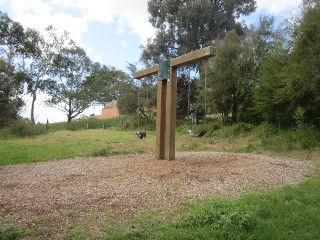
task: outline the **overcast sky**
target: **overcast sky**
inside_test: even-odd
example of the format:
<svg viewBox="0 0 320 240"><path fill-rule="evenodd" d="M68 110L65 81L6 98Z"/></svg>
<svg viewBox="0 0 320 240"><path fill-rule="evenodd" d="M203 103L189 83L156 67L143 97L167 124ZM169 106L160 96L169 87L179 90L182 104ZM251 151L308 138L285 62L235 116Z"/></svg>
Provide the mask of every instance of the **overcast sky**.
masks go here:
<svg viewBox="0 0 320 240"><path fill-rule="evenodd" d="M68 31L72 39L76 41L78 45L84 48L92 60L109 66L113 66L119 69L126 70L127 62L134 63L138 62L140 55L140 46L145 43L148 38L153 36L154 30L148 21L147 0L0 0L0 10L7 13L14 20L19 22L25 27L37 28L41 31L49 25ZM260 14L265 14L274 15L279 22L286 17L301 1L299 0L257 0L257 12L246 18L247 24L255 24ZM48 117L50 122L62 121L66 121L66 116L62 113L53 109L45 108L42 102L44 96L38 98L35 111L36 121L45 122ZM89 115L92 113L99 114L101 106L97 109L91 109L85 113ZM28 100L24 115L23 116L29 117L30 102Z"/></svg>

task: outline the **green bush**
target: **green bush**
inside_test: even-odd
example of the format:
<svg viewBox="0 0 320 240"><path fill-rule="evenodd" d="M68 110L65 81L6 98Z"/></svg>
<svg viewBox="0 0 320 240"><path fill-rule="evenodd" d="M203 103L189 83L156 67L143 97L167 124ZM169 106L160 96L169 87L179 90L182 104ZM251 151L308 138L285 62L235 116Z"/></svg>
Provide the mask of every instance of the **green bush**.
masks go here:
<svg viewBox="0 0 320 240"><path fill-rule="evenodd" d="M303 126L304 127L299 127L295 132L296 138L299 145L302 149L313 149L319 145L320 138L320 134L319 130L315 129L315 128Z"/></svg>
<svg viewBox="0 0 320 240"><path fill-rule="evenodd" d="M213 133L213 135L217 135L218 137L225 138L233 138L238 137L243 135L247 135L248 133L252 132L255 127L254 125L247 123L239 123L228 126L223 127L217 131Z"/></svg>
<svg viewBox="0 0 320 240"><path fill-rule="evenodd" d="M261 145L267 149L271 149L281 151L301 150L306 149L314 149L319 146L320 140L320 131L312 127L307 126L303 126L286 129L280 129L276 130L270 126L269 127L263 126L265 127L259 127L257 128L266 130L265 132L261 131L259 135L261 139Z"/></svg>
<svg viewBox="0 0 320 240"><path fill-rule="evenodd" d="M272 136L278 131L276 127L273 125L266 122L259 125L254 129L253 134L256 135L258 136L256 137L267 137Z"/></svg>
<svg viewBox="0 0 320 240"><path fill-rule="evenodd" d="M11 123L11 124L8 128L7 133L14 137L31 137L39 135L46 133L46 129L45 125L41 124L32 124L31 122L23 120L18 120Z"/></svg>
<svg viewBox="0 0 320 240"><path fill-rule="evenodd" d="M242 123L238 123L231 126L230 129L232 133L234 136L238 136L244 133L246 133L251 132L254 128L255 126L249 123L248 123L240 122Z"/></svg>

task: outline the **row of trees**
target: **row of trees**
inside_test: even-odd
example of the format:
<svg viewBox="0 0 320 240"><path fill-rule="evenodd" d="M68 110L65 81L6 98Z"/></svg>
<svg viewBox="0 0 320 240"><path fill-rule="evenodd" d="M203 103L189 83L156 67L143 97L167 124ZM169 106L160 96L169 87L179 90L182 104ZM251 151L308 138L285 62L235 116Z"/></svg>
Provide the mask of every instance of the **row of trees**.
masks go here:
<svg viewBox="0 0 320 240"><path fill-rule="evenodd" d="M148 0L148 8L151 23L157 30L156 35L142 48L141 61L145 67L155 64L164 59L169 59L209 45L216 46L217 56L209 61L180 69L178 78L177 117L181 119L191 113L196 116L209 110L221 115L223 122L230 124L240 121L255 123L266 121L282 126L286 126L294 123L320 125L320 79L318 58L320 51L320 8L317 0L303 0L300 13L289 19L279 28L275 28L275 18L267 16L261 17L258 25L249 27L239 20L241 16L248 15L255 10L255 0ZM77 46L69 37L67 33L60 34L52 27L47 28L43 36L35 30L30 29L24 30L20 24L13 21L1 12L0 72L1 90L0 107L2 112L0 122L1 126L16 116L23 103L21 96L27 93L33 97L33 105L39 91L46 92L50 98L46 103L65 112L69 121L80 114L92 104L101 103L117 99L120 113L130 115L141 114L147 119L156 107L156 78L147 78L137 82L130 76L137 70L135 65L129 64L128 73L97 63L92 63L83 49ZM35 121L32 107L31 120Z"/></svg>
<svg viewBox="0 0 320 240"><path fill-rule="evenodd" d="M254 0L227 0L223 1L203 0L149 0L148 4L149 20L153 27L157 30L154 38L150 38L145 46L142 47L141 60L144 66L148 67L158 63L162 60L173 58L210 45L215 45L217 41L226 37L227 33L233 29L239 34L243 34L245 27L244 23L239 20L241 16L245 16L255 11L256 3ZM192 113L197 124L197 116L204 113L201 87L199 84L199 78L194 77L192 73L199 72L201 68L199 64L195 66L189 66L179 70L178 82L177 105L177 116L179 120ZM155 83L157 79L150 79L146 81ZM149 105L156 102L152 101L148 101ZM147 88L150 89L150 84Z"/></svg>
<svg viewBox="0 0 320 240"><path fill-rule="evenodd" d="M198 113L210 110L221 115L223 122L230 124L240 121L255 123L266 121L281 126L309 124L320 126L320 67L318 58L320 51L320 9L318 0L303 0L299 11L288 19L277 28L275 26L275 18L268 16L261 16L258 25L248 27L239 20L239 16L251 14L255 9L255 1L247 0L238 1L230 0L222 1L200 0L179 1L175 0L149 0L148 4L151 24L157 29L156 36L148 41L147 45L142 49L141 61L147 66L157 63L162 59L169 59L193 50L210 45L216 46L217 54L214 59L180 71L178 82L178 117L182 118L191 111ZM200 77L187 77L189 71L200 73Z"/></svg>
<svg viewBox="0 0 320 240"><path fill-rule="evenodd" d="M69 122L76 117L91 105L103 103L117 96L110 91L114 82L128 79L127 74L112 67L108 67L91 61L84 50L75 43L69 36L67 32L60 33L54 28L50 26L42 33L34 29L24 29L21 24L12 20L4 13L0 12L0 123L0 127L4 127L19 116L19 112L24 103L23 96L27 94L32 96L30 118L33 123L35 122L34 112L35 102L39 92L45 92L48 96L47 105L59 109L65 113Z"/></svg>
<svg viewBox="0 0 320 240"><path fill-rule="evenodd" d="M286 126L296 123L297 125L308 124L320 126L320 67L318 58L320 51L320 6L318 1L304 1L299 14L289 21L279 29L275 30L273 17L262 17L258 26L247 29L243 35L239 35L234 31L230 31L225 39L217 44L217 55L214 61L209 64L209 98L212 107L223 116L223 121L233 123L238 121L259 122L265 121L282 126Z"/></svg>

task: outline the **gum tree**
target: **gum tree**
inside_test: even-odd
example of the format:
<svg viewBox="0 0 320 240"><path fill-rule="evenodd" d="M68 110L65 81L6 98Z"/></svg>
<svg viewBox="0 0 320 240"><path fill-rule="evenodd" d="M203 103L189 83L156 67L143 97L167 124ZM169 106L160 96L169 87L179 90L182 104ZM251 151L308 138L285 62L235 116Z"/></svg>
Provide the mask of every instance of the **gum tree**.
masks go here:
<svg viewBox="0 0 320 240"><path fill-rule="evenodd" d="M90 74L91 68L91 62L83 49L79 47L71 40L70 43L60 49L60 51L54 56L52 73L54 77L55 84L48 91L49 98L46 102L48 106L56 108L63 112L67 115L67 121L69 122L76 117L85 111L93 103L92 91L86 87L87 76Z"/></svg>
<svg viewBox="0 0 320 240"><path fill-rule="evenodd" d="M23 90L23 86L27 78L23 71L20 71L16 63L21 56L21 52L23 48L24 34L24 30L22 26L17 22L13 21L4 13L0 12L0 114L0 128L6 126L13 120L18 118L20 110L24 103L22 98Z"/></svg>

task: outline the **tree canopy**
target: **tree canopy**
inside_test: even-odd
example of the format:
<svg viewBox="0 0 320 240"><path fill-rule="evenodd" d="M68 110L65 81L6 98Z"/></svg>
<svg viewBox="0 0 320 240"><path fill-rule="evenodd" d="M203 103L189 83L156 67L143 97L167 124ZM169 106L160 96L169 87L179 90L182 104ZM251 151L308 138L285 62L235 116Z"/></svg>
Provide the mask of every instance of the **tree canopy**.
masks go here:
<svg viewBox="0 0 320 240"><path fill-rule="evenodd" d="M48 92L50 97L47 101L48 105L56 108L66 113L68 122L69 122L80 114L89 107L92 100L92 92L88 89L85 88L86 77L90 72L91 62L83 49L75 45L76 44L72 41L60 50L58 54L55 55L53 61L53 72L55 84Z"/></svg>
<svg viewBox="0 0 320 240"><path fill-rule="evenodd" d="M157 28L156 36L148 41L147 45L143 47L142 60L146 63L154 63L159 61L159 57L172 58L199 49L208 45L212 45L215 41L225 37L227 32L235 28L239 34L244 30L241 22L237 21L241 15L247 15L251 13L255 10L256 4L255 0L227 0L223 1L203 0L148 0L148 11L150 15L149 21L156 30Z"/></svg>
<svg viewBox="0 0 320 240"><path fill-rule="evenodd" d="M18 118L20 109L23 105L22 97L24 84L27 78L27 76L15 66L14 59L21 57L23 47L24 39L24 31L23 27L19 23L12 20L4 13L0 12L0 113L0 128L7 126L9 122L13 120Z"/></svg>
<svg viewBox="0 0 320 240"><path fill-rule="evenodd" d="M52 26L47 27L43 33L32 28L24 29L20 23L12 21L5 13L0 12L0 106L1 113L0 122L0 127L6 126L13 120L19 118L19 112L24 104L23 95L31 94L31 122L35 123L34 110L38 92L43 92L48 96L47 105L59 109L67 115L67 121L70 121L81 114L86 109L94 104L101 104L111 100L116 100L119 96L119 91L111 83L115 81L118 83L123 81L127 81L127 74L112 67L107 67L98 63L93 64L86 52L75 43L69 36L67 32L60 33Z"/></svg>

